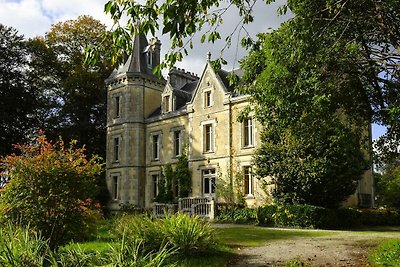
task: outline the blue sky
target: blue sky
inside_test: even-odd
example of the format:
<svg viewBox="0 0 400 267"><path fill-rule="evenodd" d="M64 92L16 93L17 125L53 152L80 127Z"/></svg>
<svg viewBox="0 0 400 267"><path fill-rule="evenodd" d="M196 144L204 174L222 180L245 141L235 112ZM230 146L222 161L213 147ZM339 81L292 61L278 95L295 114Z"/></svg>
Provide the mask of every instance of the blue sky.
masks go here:
<svg viewBox="0 0 400 267"><path fill-rule="evenodd" d="M27 37L42 36L48 31L53 23L70 19L75 19L80 15L90 15L101 21L109 27L112 27L112 21L103 11L106 0L5 0L0 0L0 23L16 28L19 32ZM274 4L267 6L261 1L256 5L255 12L255 21L247 29L250 34L254 36L259 32L265 32L271 28L277 28L281 22L285 21L288 17L278 17L276 14L277 7L282 4L283 0L277 0ZM201 75L205 63L207 53L211 52L214 57L219 57L221 48L225 45L223 41L218 42L212 46L205 44L201 45L198 39L194 50L189 51L189 56L176 66ZM242 49L234 46L223 54L224 58L228 59L229 63L227 69L238 68L237 60L241 59L247 52ZM225 19L224 26L219 30L223 33L230 33L236 25L238 16L236 11L229 11ZM373 139L375 139L385 132L385 128L377 125L373 125ZM163 44L162 49L164 53L168 51L169 41L167 37L161 36L161 40Z"/></svg>

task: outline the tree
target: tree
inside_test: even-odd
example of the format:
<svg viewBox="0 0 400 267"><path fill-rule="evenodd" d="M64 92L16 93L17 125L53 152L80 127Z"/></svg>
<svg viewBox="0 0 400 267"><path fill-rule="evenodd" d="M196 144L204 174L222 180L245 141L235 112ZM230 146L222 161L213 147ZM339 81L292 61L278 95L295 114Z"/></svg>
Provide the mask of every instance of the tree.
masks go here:
<svg viewBox="0 0 400 267"><path fill-rule="evenodd" d="M378 173L375 174L376 180L376 189L377 201L379 205L395 208L400 208L400 201L398 196L400 191L400 166L399 161L395 161L388 164L382 169L382 174Z"/></svg>
<svg viewBox="0 0 400 267"><path fill-rule="evenodd" d="M44 92L50 104L46 108L45 118L42 127L51 139L56 139L60 135L66 140L78 140L79 144L86 145L89 154L97 154L105 157L106 113L106 104L107 92L104 81L111 72L113 66L104 57L94 66L84 65L85 48L90 45L107 45L102 36L107 36L106 26L89 16L81 16L74 20L54 24L44 38L40 37L29 41L29 47L31 52L30 73L31 83Z"/></svg>
<svg viewBox="0 0 400 267"><path fill-rule="evenodd" d="M97 211L91 199L96 193L95 180L103 168L97 156L87 159L83 148L75 148L75 142L71 142L70 146L65 146L62 140L52 143L42 135L37 138L34 142L16 146L20 151L19 155L13 155L2 158L1 163L2 176L7 176L11 178L1 193L1 199L0 214L2 218L12 222L32 227L41 232L42 236L49 240L50 245L54 247L72 240L82 240L94 233L93 222L97 215Z"/></svg>
<svg viewBox="0 0 400 267"><path fill-rule="evenodd" d="M28 53L23 36L19 35L15 29L5 26L0 24L0 155L5 155L12 152L12 144L25 141L28 137L32 129L38 122L37 112L39 107L43 104L38 97L37 91L30 84L25 73L28 67L27 62Z"/></svg>

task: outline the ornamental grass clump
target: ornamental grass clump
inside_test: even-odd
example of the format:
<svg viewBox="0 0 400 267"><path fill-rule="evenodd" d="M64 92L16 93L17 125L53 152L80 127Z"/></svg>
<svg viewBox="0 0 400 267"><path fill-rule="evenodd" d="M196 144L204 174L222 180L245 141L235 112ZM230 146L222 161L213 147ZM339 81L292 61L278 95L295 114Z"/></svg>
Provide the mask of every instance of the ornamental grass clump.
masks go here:
<svg viewBox="0 0 400 267"><path fill-rule="evenodd" d="M178 250L178 253L184 256L207 253L213 250L213 246L215 246L216 242L214 238L215 234L214 230L208 222L196 216L190 216L183 213L178 213L174 215L166 214L166 217L160 221L162 232L169 245Z"/></svg>
<svg viewBox="0 0 400 267"><path fill-rule="evenodd" d="M45 263L53 259L53 254L49 247L47 242L37 233L28 227L24 228L15 226L9 224L0 226L0 266L21 266L40 267L45 266Z"/></svg>
<svg viewBox="0 0 400 267"><path fill-rule="evenodd" d="M165 218L158 219L148 216L122 216L117 220L115 228L116 237L120 239L123 238L135 242L140 242L143 250L150 253L157 251L161 248L174 249L178 255L185 256L207 253L214 251L213 248L216 244L214 231L209 223L195 216L190 216L182 213L178 213L173 215L169 214L165 214Z"/></svg>

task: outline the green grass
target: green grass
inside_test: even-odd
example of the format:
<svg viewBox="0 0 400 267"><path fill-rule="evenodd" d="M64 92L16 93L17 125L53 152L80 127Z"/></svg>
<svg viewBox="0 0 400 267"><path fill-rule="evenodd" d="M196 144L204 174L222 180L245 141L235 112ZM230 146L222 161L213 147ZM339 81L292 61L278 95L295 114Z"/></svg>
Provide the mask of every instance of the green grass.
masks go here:
<svg viewBox="0 0 400 267"><path fill-rule="evenodd" d="M194 266L199 267L215 267L228 266L228 263L230 259L234 256L233 250L230 248L224 246L220 246L218 251L206 255L198 256L194 256L187 258L177 260L177 266L180 267L190 267Z"/></svg>
<svg viewBox="0 0 400 267"><path fill-rule="evenodd" d="M315 237L331 235L335 233L331 231L307 230L289 230L271 229L259 227L251 226L247 226L245 227L241 227L223 228L217 229L217 235L221 243L230 246L234 247L241 246L247 247L248 246L261 246L265 244L270 240L287 239L295 238L300 237Z"/></svg>
<svg viewBox="0 0 400 267"><path fill-rule="evenodd" d="M372 251L369 256L368 259L371 265L376 267L381 266L400 266L400 239L397 239L393 240L389 240L384 242L380 245L379 245L377 249Z"/></svg>

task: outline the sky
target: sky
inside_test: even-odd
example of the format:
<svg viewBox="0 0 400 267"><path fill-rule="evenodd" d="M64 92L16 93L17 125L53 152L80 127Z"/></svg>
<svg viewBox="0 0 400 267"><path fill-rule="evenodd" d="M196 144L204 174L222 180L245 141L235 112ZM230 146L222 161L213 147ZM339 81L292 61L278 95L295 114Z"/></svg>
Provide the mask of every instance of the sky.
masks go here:
<svg viewBox="0 0 400 267"><path fill-rule="evenodd" d="M0 0L0 23L4 25L13 27L18 30L19 34L23 34L27 38L38 36L43 36L50 28L52 24L71 19L75 19L81 15L89 15L99 20L111 29L113 22L103 11L106 0L4 0ZM212 59L219 58L221 49L225 44L224 37L233 31L238 22L238 12L235 10L229 10L224 18L224 23L220 30L222 36L222 40L212 45L207 43L201 44L199 43L200 34L195 41L195 45L193 50L189 50L189 56L185 57L182 61L175 66L182 68L200 75L205 65L208 52L212 53ZM278 0L274 3L269 5L264 4L263 0L259 0L254 9L254 22L246 28L253 38L259 32L265 32L278 27L283 22L288 19L292 15L278 16L276 10L286 0ZM228 65L223 68L229 70L234 69L239 67L238 62L247 52L234 42L232 47L223 53L223 57L228 60ZM159 33L158 37L162 43L162 53L166 53L170 44L168 36L162 36ZM373 139L375 139L384 133L385 129L384 127L373 125ZM233 39L237 37L236 33Z"/></svg>

